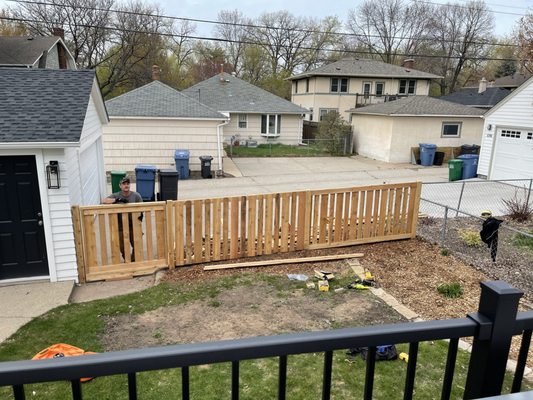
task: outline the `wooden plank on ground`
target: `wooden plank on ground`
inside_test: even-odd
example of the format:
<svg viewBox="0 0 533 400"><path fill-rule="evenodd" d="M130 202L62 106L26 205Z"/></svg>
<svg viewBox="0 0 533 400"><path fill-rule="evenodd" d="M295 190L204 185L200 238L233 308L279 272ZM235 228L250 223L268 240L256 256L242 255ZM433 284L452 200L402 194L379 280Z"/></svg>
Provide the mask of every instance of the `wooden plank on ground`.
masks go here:
<svg viewBox="0 0 533 400"><path fill-rule="evenodd" d="M318 256L306 257L302 258L284 259L279 259L249 262L231 264L217 265L205 266L203 270L215 270L235 268L252 267L264 266L279 265L298 263L317 262L357 258L363 257L365 255L362 253L351 253L349 254L342 254Z"/></svg>

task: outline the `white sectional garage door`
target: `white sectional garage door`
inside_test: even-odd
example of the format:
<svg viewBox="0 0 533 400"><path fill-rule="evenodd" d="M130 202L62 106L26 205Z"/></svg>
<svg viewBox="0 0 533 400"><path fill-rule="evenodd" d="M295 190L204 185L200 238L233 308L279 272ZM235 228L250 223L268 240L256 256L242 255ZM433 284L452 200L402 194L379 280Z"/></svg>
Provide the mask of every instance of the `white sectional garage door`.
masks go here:
<svg viewBox="0 0 533 400"><path fill-rule="evenodd" d="M492 168L491 179L495 180L504 179L528 179L533 178L533 128L528 130L524 129L500 128L497 131L497 137Z"/></svg>

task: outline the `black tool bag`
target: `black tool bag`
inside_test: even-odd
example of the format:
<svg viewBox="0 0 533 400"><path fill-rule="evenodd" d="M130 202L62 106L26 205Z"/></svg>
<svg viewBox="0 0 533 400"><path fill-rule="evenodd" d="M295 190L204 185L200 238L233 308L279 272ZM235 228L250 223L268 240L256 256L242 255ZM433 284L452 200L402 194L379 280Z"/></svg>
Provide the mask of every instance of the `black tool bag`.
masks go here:
<svg viewBox="0 0 533 400"><path fill-rule="evenodd" d="M376 355L375 357L376 361L382 361L395 360L398 358L398 354L395 345L383 345L376 347ZM360 354L364 361L367 359L368 351L368 347L361 347L357 348L352 348L347 351L347 354L354 357Z"/></svg>

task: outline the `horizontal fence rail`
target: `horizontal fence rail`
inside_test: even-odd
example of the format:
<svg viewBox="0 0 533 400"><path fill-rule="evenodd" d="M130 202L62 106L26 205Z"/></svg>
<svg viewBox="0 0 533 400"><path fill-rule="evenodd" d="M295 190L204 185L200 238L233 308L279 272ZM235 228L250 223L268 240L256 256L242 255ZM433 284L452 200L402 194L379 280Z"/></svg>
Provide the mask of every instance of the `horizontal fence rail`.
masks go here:
<svg viewBox="0 0 533 400"><path fill-rule="evenodd" d="M0 386L12 386L15 399L24 399L24 384L68 380L72 382L72 398L82 399L82 392L79 378L87 376L99 377L127 373L129 399L137 398L137 385L136 374L145 371L180 368L182 373L182 398L190 399L189 367L226 362L231 363L231 388L232 398L239 398L240 361L279 356L278 387L278 398L285 398L288 374L297 374L298 371L287 370L287 355L324 352L323 387L322 398L329 399L332 391L333 372L336 368L332 356L332 351L350 348L369 347L369 355L375 354L377 345L409 343L409 358L403 391L405 399L411 399L416 389L417 356L420 351L418 343L437 340L449 339L448 352L442 386L442 400L450 398L459 337L473 337L474 341L464 392L464 399L470 399L497 395L501 394L505 368L512 335L523 334L522 346L512 388L513 393L520 391L527 351L530 345L533 316L533 312L517 313L518 303L522 293L503 282L483 282L478 312L471 314L466 318L373 326L252 338L121 351L77 357L58 358L47 360L6 362L0 363ZM379 383L374 380L375 365L373 357L367 357L364 393L364 399L371 399L374 389Z"/></svg>
<svg viewBox="0 0 533 400"><path fill-rule="evenodd" d="M415 237L421 188L420 182L387 185L219 198L109 206L73 207L73 213L79 264L83 265L79 272L87 281L131 276L150 272L161 267L170 267L304 250L325 248L410 238ZM133 249L132 253L121 249L130 249L130 241Z"/></svg>

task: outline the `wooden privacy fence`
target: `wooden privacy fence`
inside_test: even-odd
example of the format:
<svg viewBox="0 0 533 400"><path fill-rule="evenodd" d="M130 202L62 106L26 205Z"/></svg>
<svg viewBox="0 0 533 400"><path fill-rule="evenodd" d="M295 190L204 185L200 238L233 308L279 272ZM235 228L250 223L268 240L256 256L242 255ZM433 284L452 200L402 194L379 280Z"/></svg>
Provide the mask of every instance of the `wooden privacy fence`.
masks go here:
<svg viewBox="0 0 533 400"><path fill-rule="evenodd" d="M415 237L421 188L420 182L386 185L296 192L196 200L173 201L111 206L73 207L73 211L80 281L86 281L126 277L148 273L162 267L170 267L310 249L333 247L410 238ZM126 250L122 258L121 243L125 249L130 249L130 236L135 248L131 255ZM138 220L142 212L144 216L143 221ZM120 229L118 219L123 220ZM127 224L131 214L132 223Z"/></svg>

